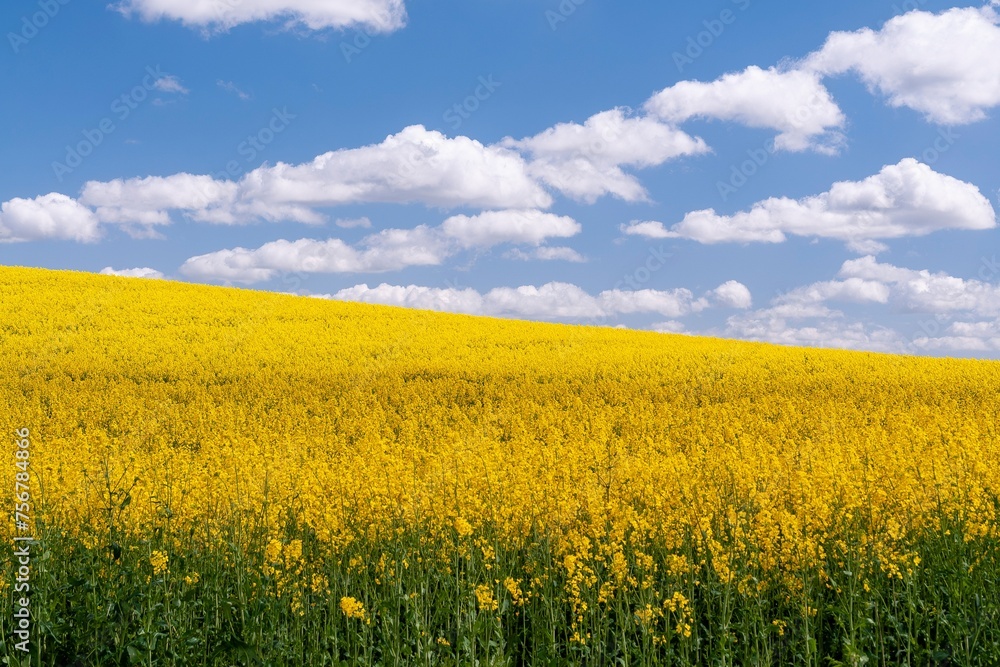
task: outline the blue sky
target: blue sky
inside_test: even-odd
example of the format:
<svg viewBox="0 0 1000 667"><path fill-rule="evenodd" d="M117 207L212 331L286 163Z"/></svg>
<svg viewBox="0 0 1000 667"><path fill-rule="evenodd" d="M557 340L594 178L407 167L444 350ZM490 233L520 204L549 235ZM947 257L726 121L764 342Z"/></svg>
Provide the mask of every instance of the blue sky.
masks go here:
<svg viewBox="0 0 1000 667"><path fill-rule="evenodd" d="M116 4L43 0L0 7L6 102L0 109L0 263L159 277L471 313L920 354L996 357L1000 352L1000 273L995 210L1000 204L1000 9L995 4L927 2L767 3L750 0L680 3L521 0L406 2L391 0L129 0Z"/></svg>

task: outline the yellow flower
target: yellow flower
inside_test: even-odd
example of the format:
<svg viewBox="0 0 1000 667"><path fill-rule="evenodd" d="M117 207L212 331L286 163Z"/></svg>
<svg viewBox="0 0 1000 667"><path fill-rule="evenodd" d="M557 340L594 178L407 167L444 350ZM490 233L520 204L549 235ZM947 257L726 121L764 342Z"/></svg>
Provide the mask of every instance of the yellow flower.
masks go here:
<svg viewBox="0 0 1000 667"><path fill-rule="evenodd" d="M366 622L370 621L369 617L362 603L355 598L351 597L342 597L340 601L340 609L348 619L357 619Z"/></svg>
<svg viewBox="0 0 1000 667"><path fill-rule="evenodd" d="M478 606L481 611L496 611L500 605L494 596L492 588L486 584L482 584L477 586L474 592L477 600Z"/></svg>
<svg viewBox="0 0 1000 667"><path fill-rule="evenodd" d="M329 583L326 577L321 574L313 574L310 583L310 588L314 594L323 594L329 592Z"/></svg>
<svg viewBox="0 0 1000 667"><path fill-rule="evenodd" d="M265 563L280 563L283 546L280 540L275 539L271 539L265 549Z"/></svg>
<svg viewBox="0 0 1000 667"><path fill-rule="evenodd" d="M657 614L658 610L655 610L651 605L647 604L644 608L635 611L635 615L642 624L647 626L651 624Z"/></svg>
<svg viewBox="0 0 1000 667"><path fill-rule="evenodd" d="M515 606L523 606L527 601L527 597L522 590L520 585L520 581L516 580L511 577L507 577L504 581L504 586L505 588L511 596L512 602Z"/></svg>
<svg viewBox="0 0 1000 667"><path fill-rule="evenodd" d="M457 517L454 521L454 529L460 537L466 537L473 533L473 527L464 517Z"/></svg>
<svg viewBox="0 0 1000 667"><path fill-rule="evenodd" d="M296 562L301 558L302 550L302 540L296 539L290 542L284 549L284 554L286 562L290 564Z"/></svg>
<svg viewBox="0 0 1000 667"><path fill-rule="evenodd" d="M149 561L152 566L154 575L159 575L168 572L168 555L161 551L154 550L150 556Z"/></svg>

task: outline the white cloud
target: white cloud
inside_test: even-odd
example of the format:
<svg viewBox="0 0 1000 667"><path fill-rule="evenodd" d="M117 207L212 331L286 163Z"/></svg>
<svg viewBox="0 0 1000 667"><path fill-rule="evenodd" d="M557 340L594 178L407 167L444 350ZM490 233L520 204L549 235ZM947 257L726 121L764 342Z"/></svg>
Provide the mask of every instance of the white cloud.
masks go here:
<svg viewBox="0 0 1000 667"><path fill-rule="evenodd" d="M727 74L712 82L682 81L655 94L645 105L647 111L673 124L697 118L733 121L753 128L768 128L780 131L775 140L775 149L797 151L812 150L829 154L837 153L843 142L841 130L845 117L816 73L797 70L762 69L752 65L742 72Z"/></svg>
<svg viewBox="0 0 1000 667"><path fill-rule="evenodd" d="M156 177L117 179L106 182L90 181L84 185L79 202L95 209L97 217L104 223L122 224L137 227L150 227L170 224L170 210L177 209L196 211L210 210L214 207L227 206L236 200L237 184L227 181L219 181L207 176L180 173L166 177Z"/></svg>
<svg viewBox="0 0 1000 667"><path fill-rule="evenodd" d="M398 270L411 266L439 265L450 253L442 237L425 225L409 230L384 230L363 240L359 248L352 247L339 239L316 240L303 238L295 241L280 240L267 243L256 249L239 248L222 250L188 259L180 269L184 275L199 279L246 283L253 283L268 280L279 274L300 272L313 273L374 273Z"/></svg>
<svg viewBox="0 0 1000 667"><path fill-rule="evenodd" d="M539 245L549 238L567 238L577 235L582 229L579 223L567 216L559 216L536 210L505 210L501 211L487 211L474 216L458 215L446 219L441 227L444 234L453 239L465 248L494 246L506 242Z"/></svg>
<svg viewBox="0 0 1000 667"><path fill-rule="evenodd" d="M50 193L33 199L15 198L0 204L0 242L17 242L50 239L90 242L96 241L100 236L99 220L92 211L75 200L59 193Z"/></svg>
<svg viewBox="0 0 1000 667"><path fill-rule="evenodd" d="M247 174L239 183L239 199L278 205L295 205L318 207L355 203L418 203L447 208L461 206L488 208L547 208L552 202L551 197L527 174L525 161L516 153L500 146L486 146L465 136L451 138L418 125L411 126L375 145L328 152L307 163L298 165L279 164L259 168Z"/></svg>
<svg viewBox="0 0 1000 667"><path fill-rule="evenodd" d="M1000 316L1000 286L984 281L958 278L942 272L935 273L925 270L912 270L884 263L878 263L874 257L867 257L846 261L841 268L840 276L883 283L890 292L892 302L905 311L938 314L963 312L981 316L993 317Z"/></svg>
<svg viewBox="0 0 1000 667"><path fill-rule="evenodd" d="M667 229L662 222L656 221L638 221L634 220L627 224L621 224L619 228L625 235L635 235L653 239L674 238L678 237L678 234Z"/></svg>
<svg viewBox="0 0 1000 667"><path fill-rule="evenodd" d="M99 274L153 279L162 279L165 277L163 273L154 269L146 267L117 270L109 266L101 270Z"/></svg>
<svg viewBox="0 0 1000 667"><path fill-rule="evenodd" d="M816 314L817 321L800 326L789 322L790 317L772 309L764 309L745 315L732 316L728 319L724 335L745 340L759 341L787 345L849 349L859 349L883 352L901 352L908 349L905 339L895 331L886 327L843 320L843 314L837 311L828 311L822 315Z"/></svg>
<svg viewBox="0 0 1000 667"><path fill-rule="evenodd" d="M547 208L553 200L527 173L524 161L517 153L497 146L487 146L463 136L449 138L438 132L415 125L388 137L380 144L324 153L311 162L299 165L278 164L255 169L240 181L238 195L241 200L264 202L269 204L317 207L369 202L418 203L441 207L472 206L483 208Z"/></svg>
<svg viewBox="0 0 1000 667"><path fill-rule="evenodd" d="M518 141L506 140L505 144L529 152L536 157L558 160L586 159L602 165L646 167L656 166L676 157L707 152L708 148L704 141L649 117L631 117L627 109L617 108L591 116L583 125L572 123L561 123L534 136Z"/></svg>
<svg viewBox="0 0 1000 667"><path fill-rule="evenodd" d="M595 320L614 317L621 314L654 313L669 317L677 317L699 312L713 305L707 297L695 298L688 289L623 291L619 290L607 290L595 296L572 284L561 282L551 282L540 286L499 287L482 294L470 288L431 288L413 285L403 287L384 284L371 288L366 284L357 285L324 297L337 299L494 316L510 316L543 319L566 320L574 319ZM718 289L726 288L731 283L727 283ZM715 305L727 306L721 301Z"/></svg>
<svg viewBox="0 0 1000 667"><path fill-rule="evenodd" d="M876 255L888 251L889 247L887 244L871 239L860 238L862 239L852 239L847 242L847 248L851 251L861 255Z"/></svg>
<svg viewBox="0 0 1000 667"><path fill-rule="evenodd" d="M178 94L184 95L189 93L189 90L182 85L178 77L171 75L166 75L156 80L153 84L153 88L162 92Z"/></svg>
<svg viewBox="0 0 1000 667"><path fill-rule="evenodd" d="M316 224L326 220L315 208L361 203L420 203L437 207L521 208L548 207L553 199L527 172L527 165L518 153L499 146L487 146L466 137L449 138L419 126L411 126L375 145L328 152L305 164L263 166L248 173L238 182L216 180L210 176L181 173L165 177L118 179L107 182L87 182L80 202L96 208L101 221L146 226L169 224L171 211L181 211L195 221L219 224L244 224L261 220Z"/></svg>
<svg viewBox="0 0 1000 667"><path fill-rule="evenodd" d="M810 309L811 306L818 305L830 300L860 303L871 302L885 304L889 301L890 291L888 286L876 280L867 280L857 277L850 277L842 281L824 281L797 288L774 299L772 303L779 307L784 307L783 314L791 316L795 308L802 308L799 312L809 316L813 313L823 313Z"/></svg>
<svg viewBox="0 0 1000 667"><path fill-rule="evenodd" d="M883 93L892 107L908 107L924 114L929 120L944 124L962 124L984 119L987 110L1000 104L1000 25L997 13L992 7L952 8L937 15L921 11L913 11L889 20L877 31L867 28L853 32L832 32L822 48L805 59L801 66L822 75L832 75L853 71L873 90Z"/></svg>
<svg viewBox="0 0 1000 667"><path fill-rule="evenodd" d="M648 193L636 177L615 166L601 167L583 157L571 160L559 161L541 159L532 161L529 166L529 172L533 177L569 197L592 205L602 195L610 194L628 202L648 201Z"/></svg>
<svg viewBox="0 0 1000 667"><path fill-rule="evenodd" d="M268 243L256 249L239 248L222 250L188 259L180 269L183 274L197 279L250 283L268 280L281 273L307 272L330 273L375 273L398 270L413 266L427 266L438 265L460 251L471 248L486 248L503 244L539 245L550 237L565 238L580 232L580 225L571 218L535 211L515 210L511 211L488 211L476 216L453 216L437 227L420 226L410 229L388 229L366 236L355 247L335 238L324 240L302 239L295 241L280 240Z"/></svg>
<svg viewBox="0 0 1000 667"><path fill-rule="evenodd" d="M355 228L371 228L372 224L369 218L365 216L351 219L337 219L334 224L339 227L348 229Z"/></svg>
<svg viewBox="0 0 1000 667"><path fill-rule="evenodd" d="M662 322L654 323L650 328L651 330L662 333L683 333L686 329L684 323L674 320L669 320Z"/></svg>
<svg viewBox="0 0 1000 667"><path fill-rule="evenodd" d="M659 238L680 237L707 243L732 242L784 242L786 234L843 240L856 250L877 250L884 246L869 244L872 240L924 235L947 229L984 230L996 227L996 217L993 207L976 186L933 171L930 167L911 158L906 158L897 164L884 167L878 174L857 182L847 181L835 183L828 192L798 200L786 198L771 198L756 204L749 210L729 216L719 215L712 209L691 212L668 230L656 223L640 223L622 227L625 233Z"/></svg>
<svg viewBox="0 0 1000 667"><path fill-rule="evenodd" d="M825 301L838 300L863 303L867 302L884 303L888 300L888 288L880 283L852 278L844 281L824 281L801 287L774 298L768 307L729 317L721 335L747 340L769 342L778 344L867 350L887 352L900 352L906 349L905 339L896 332L886 327L848 321L842 312L828 307Z"/></svg>
<svg viewBox="0 0 1000 667"><path fill-rule="evenodd" d="M993 352L1000 351L1000 322L993 320L988 321L964 322L953 322L945 328L940 336L918 336L913 340L913 344L917 349L927 351Z"/></svg>
<svg viewBox="0 0 1000 667"><path fill-rule="evenodd" d="M702 311L710 306L707 298L695 299L690 290L681 288L673 290L658 290L646 289L633 291L609 290L602 292L598 298L603 310L609 314L655 313L667 317L673 318Z"/></svg>
<svg viewBox="0 0 1000 667"><path fill-rule="evenodd" d="M944 315L962 312L984 317L1000 315L1000 286L984 281L958 278L942 272L935 273L925 270L914 270L878 262L872 255L844 262L838 274L838 280L816 282L787 292L772 300L769 314L788 318L821 317L831 315L825 304L831 301L891 305L901 311Z"/></svg>
<svg viewBox="0 0 1000 667"><path fill-rule="evenodd" d="M321 298L333 298L342 300L390 305L420 309L471 314L480 314L483 310L483 298L476 290L469 288L433 288L414 285L404 286L395 286L384 283L376 287L369 288L367 283L341 290L334 296L327 295Z"/></svg>
<svg viewBox="0 0 1000 667"><path fill-rule="evenodd" d="M750 290L744 285L734 280L731 280L721 285L712 292L712 296L720 303L731 308L744 309L749 309L752 305L752 296Z"/></svg>
<svg viewBox="0 0 1000 667"><path fill-rule="evenodd" d="M565 261L577 263L582 263L588 260L575 250L571 248L562 246L541 246L526 252L518 248L514 248L504 254L504 258L509 259L529 261L533 260L548 261Z"/></svg>
<svg viewBox="0 0 1000 667"><path fill-rule="evenodd" d="M255 251L243 248L227 249L189 258L179 269L182 274L195 279L220 281L250 284L269 280L277 274L279 270L266 265L265 259L273 260L276 255L296 256L297 248L289 248L290 242L282 240L263 246ZM322 242L313 241L318 247L322 251ZM332 253L335 249L326 249Z"/></svg>
<svg viewBox="0 0 1000 667"><path fill-rule="evenodd" d="M627 109L617 108L594 115L583 123L561 123L534 136L517 141L510 138L504 140L503 145L532 155L529 171L533 176L566 195L575 199L591 202L608 193L628 202L647 199L646 191L634 176L624 172L621 167L645 168L659 165L678 157L705 153L710 150L703 140L649 117L633 117Z"/></svg>
<svg viewBox="0 0 1000 667"><path fill-rule="evenodd" d="M539 287L533 286L522 286L515 288L504 287L491 289L484 297L484 314L513 316L548 319L598 319L608 315L597 299L575 285L561 282L550 282Z"/></svg>
<svg viewBox="0 0 1000 667"><path fill-rule="evenodd" d="M723 335L786 344L851 348L890 352L944 351L962 353L979 353L1000 350L1000 286L983 280L963 279L943 273L909 269L879 262L872 256L845 261L836 280L818 282L794 289L773 299L769 307L728 318ZM829 302L847 302L885 305L897 312L922 314L921 319L912 325L911 337L887 327L849 319L840 311L829 308ZM996 277L998 270L996 262L985 260L979 275ZM978 318L973 321L960 321L958 317Z"/></svg>
<svg viewBox="0 0 1000 667"><path fill-rule="evenodd" d="M372 31L389 32L399 29L405 24L406 14L403 0L122 0L116 8L126 15L136 14L145 22L165 19L182 21L185 25L216 30L225 30L244 23L263 21L281 21L288 27L300 26L314 30L330 28L364 27Z"/></svg>

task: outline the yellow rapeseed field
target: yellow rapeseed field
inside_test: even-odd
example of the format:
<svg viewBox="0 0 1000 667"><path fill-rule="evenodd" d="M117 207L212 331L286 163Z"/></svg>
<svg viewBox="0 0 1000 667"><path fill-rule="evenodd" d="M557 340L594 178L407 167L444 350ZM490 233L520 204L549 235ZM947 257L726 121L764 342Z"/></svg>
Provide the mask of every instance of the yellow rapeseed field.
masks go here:
<svg viewBox="0 0 1000 667"><path fill-rule="evenodd" d="M216 550L224 560L259 551L260 597L288 602L291 616L310 613L315 600L330 598L330 614L366 633L386 632L385 582L395 581L398 604L434 593L418 583L453 580L467 612L505 624L524 621L535 604L558 610L565 633L552 642L585 651L568 661L598 660L623 621L606 624L611 608L655 654L695 662L749 640L720 628L759 600L768 600L759 621L776 643L805 621L806 653L823 615L819 601L910 582L927 566L926 544L954 531L965 554L996 555L1000 446L1000 364L784 347L677 335L471 317L179 283L0 267L0 431L30 427L38 519L83 550L101 551L112 541L135 544L154 533L159 541L145 552L147 575L204 586L208 577L185 564L192 553ZM459 651L458 638L427 626L427 643L436 651ZM233 532L232 526L253 524L261 534ZM4 542L14 535L13 522L4 522Z"/></svg>

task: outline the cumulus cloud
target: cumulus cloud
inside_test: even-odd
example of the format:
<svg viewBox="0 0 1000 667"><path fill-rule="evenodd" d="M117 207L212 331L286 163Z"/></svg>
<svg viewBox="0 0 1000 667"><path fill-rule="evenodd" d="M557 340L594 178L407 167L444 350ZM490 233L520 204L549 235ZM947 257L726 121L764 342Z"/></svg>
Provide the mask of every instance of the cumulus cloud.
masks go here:
<svg viewBox="0 0 1000 667"><path fill-rule="evenodd" d="M799 70L762 69L751 65L741 72L727 74L712 82L682 81L657 93L646 102L645 110L669 123L681 123L691 119L713 119L736 122L754 128L770 128L779 132L775 140L775 149L794 151L813 150L828 154L837 153L843 141L842 129L845 117L816 73Z"/></svg>
<svg viewBox="0 0 1000 667"><path fill-rule="evenodd" d="M608 316L598 299L592 296L576 285L560 282L552 282L539 286L501 287L490 290L484 297L484 314L546 319L595 319Z"/></svg>
<svg viewBox="0 0 1000 667"><path fill-rule="evenodd" d="M188 26L214 30L226 30L240 24L262 21L281 21L288 27L302 27L314 30L329 28L341 29L356 26L379 32L390 32L400 28L405 24L406 14L403 0L165 0L123 0L115 7L125 15L136 15L144 21L177 20Z"/></svg>
<svg viewBox="0 0 1000 667"><path fill-rule="evenodd" d="M503 145L530 154L533 158L529 167L530 173L545 184L572 198L590 202L607 193L629 202L647 199L646 191L634 176L626 173L621 167L649 168L678 157L705 153L710 150L703 140L650 117L635 117L625 108L617 108L594 115L583 123L560 123L532 137L516 141L511 138L504 139Z"/></svg>
<svg viewBox="0 0 1000 667"><path fill-rule="evenodd" d="M1000 351L1000 322L993 320L986 321L957 321L940 330L941 335L918 335L913 341L914 348L924 351L936 351L984 353Z"/></svg>
<svg viewBox="0 0 1000 667"><path fill-rule="evenodd" d="M619 229L626 235L634 235L652 239L676 238L678 234L668 229L662 222L656 221L642 221L634 220L629 223L620 225Z"/></svg>
<svg viewBox="0 0 1000 667"><path fill-rule="evenodd" d="M717 301L723 305L733 308L742 309L749 309L752 305L752 296L750 290L744 285L734 280L730 280L716 288L711 294Z"/></svg>
<svg viewBox="0 0 1000 667"><path fill-rule="evenodd" d="M848 320L842 311L830 308L826 302L835 300L859 303L887 303L889 289L881 283L853 278L841 281L822 281L798 288L774 298L767 307L728 317L723 331L712 333L734 338L788 345L861 349L885 352L900 352L906 349L906 340L891 328Z"/></svg>
<svg viewBox="0 0 1000 667"><path fill-rule="evenodd" d="M481 208L547 208L552 202L551 196L528 174L526 162L515 152L499 146L487 146L466 137L451 137L413 125L375 145L328 152L307 163L266 165L249 172L239 181L217 180L210 176L182 173L164 177L135 178L86 183L80 201L94 208L102 221L145 227L170 223L172 211L180 211L195 221L219 224L244 224L257 221L288 221L316 224L326 219L316 208L362 203L417 203L446 208L465 206Z"/></svg>
<svg viewBox="0 0 1000 667"><path fill-rule="evenodd" d="M1000 104L1000 19L994 7L954 8L938 14L921 11L914 11L892 18L877 31L867 28L856 31L831 33L822 48L805 59L803 69L825 76L854 72L873 90L885 95L890 106L911 108L925 115L929 120L944 124L962 124L985 119L986 111Z"/></svg>
<svg viewBox="0 0 1000 667"><path fill-rule="evenodd" d="M245 283L263 282L283 273L324 273L381 272L397 270L410 266L439 265L448 255L448 250L441 237L424 225L410 230L386 230L363 240L360 247L353 247L338 239L317 240L301 239L295 241L281 240L267 243L256 249L239 248L222 250L188 259L180 269L182 274L197 279Z"/></svg>
<svg viewBox="0 0 1000 667"><path fill-rule="evenodd" d="M775 299L773 303L782 306L794 307L799 306L804 308L803 313L811 306L831 300L861 303L871 302L884 304L888 302L890 291L888 286L876 280L868 280L858 277L850 277L845 280L839 281L835 280L818 282L788 292ZM786 313L791 311L786 309Z"/></svg>
<svg viewBox="0 0 1000 667"><path fill-rule="evenodd" d="M247 283L266 281L281 273L375 273L399 270L412 266L436 266L458 252L472 248L483 249L503 244L540 245L549 238L567 238L580 232L580 225L571 218L537 211L513 210L509 211L488 211L476 216L453 216L437 227L423 225L410 229L386 229L367 236L354 246L333 238L325 240L302 239L295 241L280 240L268 243L256 249L239 248L222 250L188 259L180 269L183 274L197 279Z"/></svg>
<svg viewBox="0 0 1000 667"><path fill-rule="evenodd" d="M696 299L690 290L681 288L673 290L660 290L646 289L631 291L615 289L602 292L598 298L603 311L610 314L654 313L667 317L677 317L702 311L710 306L709 300L704 297Z"/></svg>
<svg viewBox="0 0 1000 667"><path fill-rule="evenodd" d="M857 182L847 181L835 183L828 192L797 200L786 198L771 198L756 204L749 210L730 215L718 215L713 208L691 212L668 230L659 222L632 223L621 228L624 233L655 238L686 238L705 243L736 242L783 243L788 235L836 239L846 242L853 250L870 251L884 249L882 244L871 244L872 240L924 235L947 229L984 230L996 227L996 216L992 205L976 186L934 171L930 167L911 158L906 158L897 164L884 167L880 173Z"/></svg>
<svg viewBox="0 0 1000 667"><path fill-rule="evenodd" d="M619 290L607 290L593 296L576 285L562 282L552 282L539 286L499 287L482 294L470 288L432 288L420 286L395 286L383 283L375 288L363 284L342 290L325 298L421 308L481 315L522 317L534 319L573 320L595 320L636 313L653 313L668 317L677 317L699 312L713 305L709 297L722 288L730 289L740 283L729 282L704 297L696 298L688 289L627 291ZM720 301L714 305L725 306L729 305Z"/></svg>
<svg viewBox="0 0 1000 667"><path fill-rule="evenodd" d="M0 204L0 242L18 242L51 239L84 242L97 241L101 234L98 217L89 209L70 197L57 193L50 193L33 199L15 198Z"/></svg>
<svg viewBox="0 0 1000 667"><path fill-rule="evenodd" d="M840 276L885 284L893 303L905 311L936 314L965 313L990 317L1000 316L1000 286L985 281L955 277L943 272L933 273L927 270L916 270L898 267L887 263L880 263L872 256L846 261L840 271Z"/></svg>
<svg viewBox="0 0 1000 667"><path fill-rule="evenodd" d="M396 286L383 283L378 286L369 288L367 283L341 290L335 295L315 295L319 298L331 298L341 300L389 305L419 309L470 314L483 314L483 297L479 292L471 288L434 288L414 285L404 286Z"/></svg>
<svg viewBox="0 0 1000 667"><path fill-rule="evenodd" d="M499 146L486 146L465 136L451 138L418 125L411 126L375 145L329 152L315 158L312 162L294 166L282 163L257 169L247 174L240 183L240 195L245 199L261 200L273 203L324 206L364 202L419 203L440 207L471 206L485 208L548 208L552 198L527 174L525 161L515 152Z"/></svg>
<svg viewBox="0 0 1000 667"><path fill-rule="evenodd" d="M852 348L888 352L911 353L919 352L982 353L1000 350L1000 286L990 281L1000 275L1000 267L995 258L983 259L977 279L963 279L945 273L911 269L878 262L872 255L844 262L835 280L817 282L797 288L772 299L769 307L729 317L722 335L785 344ZM909 323L909 336L885 326L850 319L840 310L830 307L837 302L884 306L896 313L919 315L918 321Z"/></svg>
<svg viewBox="0 0 1000 667"><path fill-rule="evenodd" d="M728 337L786 345L848 349L858 349L882 352L901 352L908 349L906 340L897 332L887 327L846 320L840 311L831 311L813 317L821 318L811 323L791 323L788 315L771 309L764 309L747 314L728 318L724 334Z"/></svg>
<svg viewBox="0 0 1000 667"><path fill-rule="evenodd" d="M237 186L234 182L216 180L209 176L180 173L173 176L120 179L105 182L91 181L84 184L79 203L93 208L100 222L147 228L170 224L170 210L204 211L232 204L236 198Z"/></svg>
<svg viewBox="0 0 1000 667"><path fill-rule="evenodd" d="M157 270L147 267L123 269L117 270L109 266L101 270L99 274L106 275L113 275L127 277L132 277L154 279L162 279L165 277L163 273Z"/></svg>
<svg viewBox="0 0 1000 667"><path fill-rule="evenodd" d="M574 236L582 230L581 225L570 217L555 215L536 210L507 210L503 211L489 211L472 216L459 215L448 218L441 227L442 232L465 248L478 247L488 247L507 242L537 245L552 237L565 238Z"/></svg>
<svg viewBox="0 0 1000 667"><path fill-rule="evenodd" d="M784 315L812 317L830 314L825 309L828 302L845 302L890 305L900 312L946 315L961 313L984 317L1000 316L1000 286L984 280L958 278L943 272L933 273L927 270L916 270L879 262L872 255L843 262L837 280L816 282L787 292L772 300L772 309Z"/></svg>

